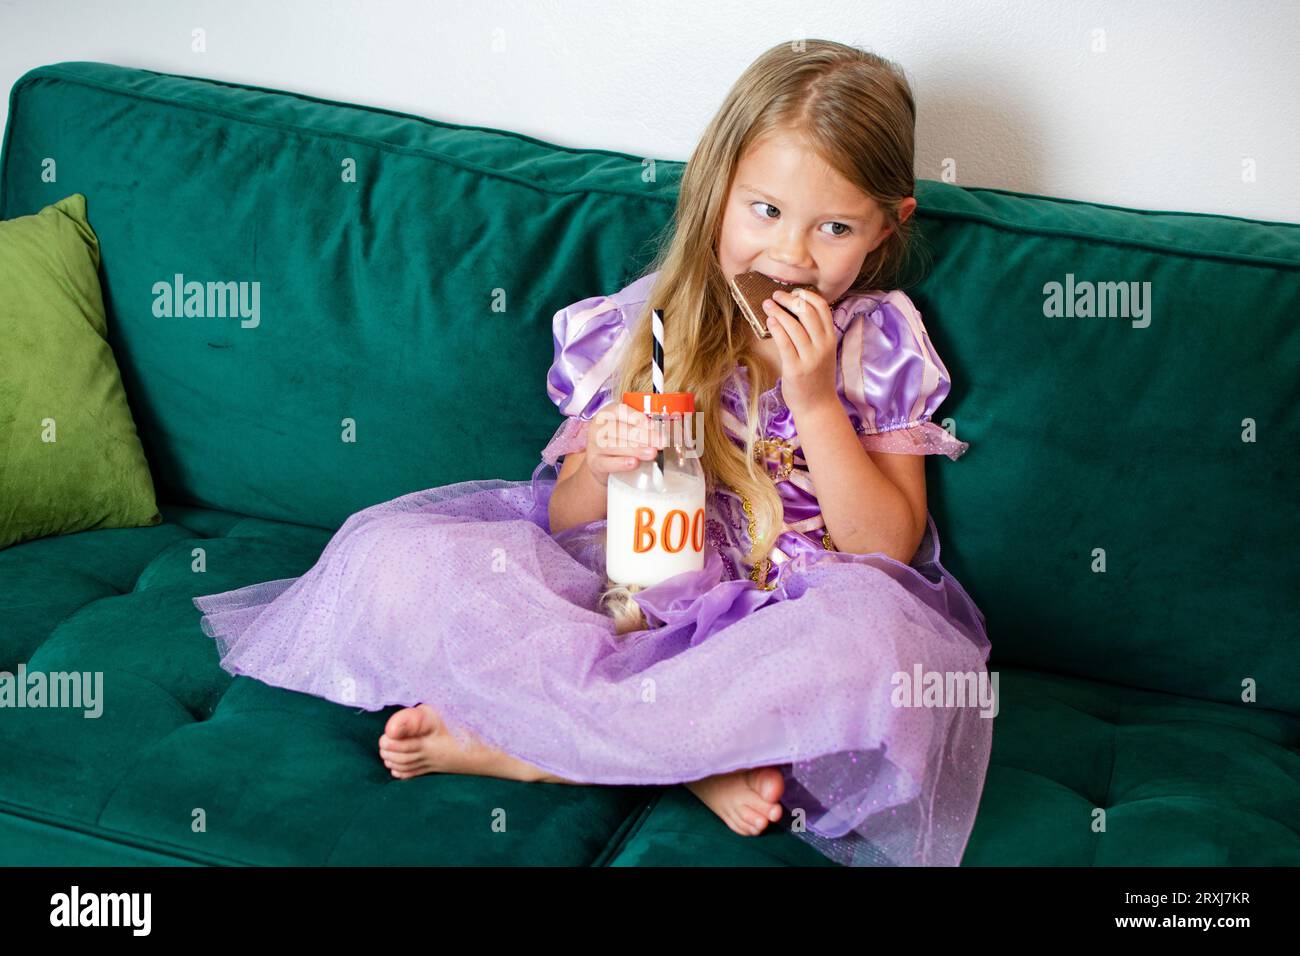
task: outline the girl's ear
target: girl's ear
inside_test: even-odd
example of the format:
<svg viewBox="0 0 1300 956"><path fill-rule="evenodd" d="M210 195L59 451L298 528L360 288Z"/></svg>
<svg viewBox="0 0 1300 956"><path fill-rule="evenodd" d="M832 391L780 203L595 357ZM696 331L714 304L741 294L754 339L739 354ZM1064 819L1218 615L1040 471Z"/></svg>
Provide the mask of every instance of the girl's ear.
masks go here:
<svg viewBox="0 0 1300 956"><path fill-rule="evenodd" d="M914 197L907 197L898 204L898 219L900 224L906 221L915 211L917 203ZM875 243L869 251L874 252L888 237L896 228L891 224L887 224L882 230Z"/></svg>
<svg viewBox="0 0 1300 956"><path fill-rule="evenodd" d="M917 200L913 197L908 197L900 202L898 209L898 218L900 223L905 222L914 212L917 207Z"/></svg>

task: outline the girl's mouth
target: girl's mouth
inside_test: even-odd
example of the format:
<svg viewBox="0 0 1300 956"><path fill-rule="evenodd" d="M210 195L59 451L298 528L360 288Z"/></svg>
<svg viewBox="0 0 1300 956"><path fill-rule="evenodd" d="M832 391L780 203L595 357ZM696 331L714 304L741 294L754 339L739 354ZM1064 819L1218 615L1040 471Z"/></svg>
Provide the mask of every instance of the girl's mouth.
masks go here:
<svg viewBox="0 0 1300 956"><path fill-rule="evenodd" d="M809 285L814 284L799 280L783 278L767 273L761 273L771 279L782 284L791 285Z"/></svg>

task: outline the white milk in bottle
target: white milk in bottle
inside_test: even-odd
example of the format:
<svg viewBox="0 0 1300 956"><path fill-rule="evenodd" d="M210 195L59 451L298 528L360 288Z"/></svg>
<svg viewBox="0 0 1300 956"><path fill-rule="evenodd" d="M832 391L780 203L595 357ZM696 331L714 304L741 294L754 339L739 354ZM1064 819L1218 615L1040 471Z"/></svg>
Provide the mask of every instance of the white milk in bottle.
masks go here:
<svg viewBox="0 0 1300 956"><path fill-rule="evenodd" d="M610 473L607 483L607 517L606 568L609 579L619 584L649 587L677 574L703 569L705 538L705 480L699 459L700 443L693 427L693 393L625 393L623 397L624 403L648 415L652 435L657 427L666 440L661 471L657 456L626 472ZM680 413L680 420L668 420L673 413Z"/></svg>

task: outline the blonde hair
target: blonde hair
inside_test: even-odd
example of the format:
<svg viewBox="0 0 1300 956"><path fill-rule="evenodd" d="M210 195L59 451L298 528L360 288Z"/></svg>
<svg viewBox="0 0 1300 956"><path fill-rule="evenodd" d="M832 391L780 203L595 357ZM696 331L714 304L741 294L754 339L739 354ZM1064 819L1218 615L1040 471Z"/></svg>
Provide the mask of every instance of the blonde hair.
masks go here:
<svg viewBox="0 0 1300 956"><path fill-rule="evenodd" d="M755 60L734 84L688 160L680 185L675 214L646 273L661 272L640 314L631 322L632 335L615 380L614 396L627 391L650 391L652 342L647 322L654 307L665 311L665 390L694 392L696 406L704 415L702 466L710 495L720 482L751 502L756 532L745 562L751 566L769 556L784 519L782 501L771 479L754 460L758 397L776 384L753 353L745 322L734 307L717 253L726 201L740 158L759 141L777 132L792 135L878 204L893 231L865 259L847 295L897 287L914 242L913 221L899 222L898 205L914 193L914 100L903 69L882 57L835 41L811 39L777 44ZM746 364L750 386L746 412L749 424L743 450L732 440L722 440L721 395L726 380L738 364ZM614 617L618 634L648 626L632 596L639 588L608 583L599 600Z"/></svg>

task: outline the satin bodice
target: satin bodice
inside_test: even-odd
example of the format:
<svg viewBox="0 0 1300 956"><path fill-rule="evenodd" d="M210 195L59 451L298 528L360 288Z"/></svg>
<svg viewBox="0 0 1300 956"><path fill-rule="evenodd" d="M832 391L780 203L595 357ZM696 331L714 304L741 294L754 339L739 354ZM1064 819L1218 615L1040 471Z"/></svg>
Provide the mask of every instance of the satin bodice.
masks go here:
<svg viewBox="0 0 1300 956"><path fill-rule="evenodd" d="M836 391L863 448L872 452L961 456L969 446L930 421L951 387L948 373L932 344L918 310L904 291L894 290L844 295L831 310L837 339ZM783 400L780 381L758 397L755 460L764 464L783 502L783 523L766 566L753 567L743 560L756 529L750 503L732 489L721 485L711 491L706 518L706 535L721 555L728 578L749 578L768 590L776 586L782 567L803 552L833 550L791 412ZM588 297L558 311L553 318L555 357L546 379L547 394L566 418L542 453L543 462L554 466L559 455L584 449L589 422L612 398L612 379L632 331L633 318L642 312L658 276L658 272L646 275L616 293ZM743 447L750 380L747 366L736 365L721 393L723 426L729 438Z"/></svg>

